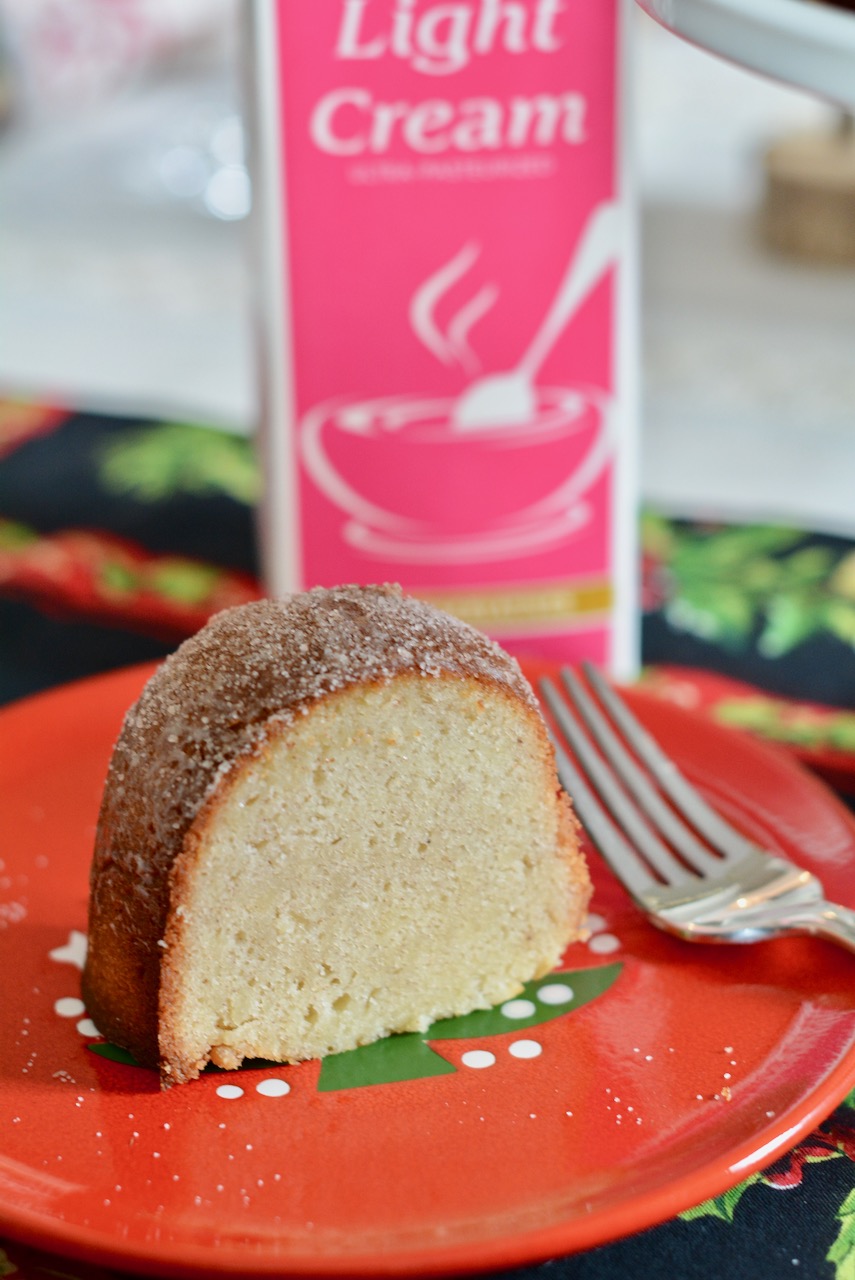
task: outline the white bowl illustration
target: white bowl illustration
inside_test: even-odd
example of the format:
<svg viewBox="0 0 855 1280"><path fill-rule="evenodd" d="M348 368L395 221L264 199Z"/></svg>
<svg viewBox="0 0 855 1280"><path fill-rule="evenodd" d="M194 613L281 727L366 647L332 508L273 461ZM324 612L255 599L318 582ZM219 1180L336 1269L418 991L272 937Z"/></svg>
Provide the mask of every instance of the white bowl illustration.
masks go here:
<svg viewBox="0 0 855 1280"><path fill-rule="evenodd" d="M536 418L521 425L461 431L453 419L454 400L409 396L330 402L308 412L301 426L303 461L313 480L330 501L363 527L406 540L472 538L488 543L492 534L506 536L567 514L591 487L611 453L608 398L596 391L565 388L542 388L538 389Z"/></svg>

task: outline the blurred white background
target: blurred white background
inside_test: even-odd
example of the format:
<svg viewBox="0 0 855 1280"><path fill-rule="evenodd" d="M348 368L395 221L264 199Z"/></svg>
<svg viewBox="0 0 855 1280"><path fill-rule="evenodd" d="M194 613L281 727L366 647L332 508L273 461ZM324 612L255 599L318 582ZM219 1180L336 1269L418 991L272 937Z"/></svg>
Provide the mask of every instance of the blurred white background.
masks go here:
<svg viewBox="0 0 855 1280"><path fill-rule="evenodd" d="M158 413L249 431L256 417L246 246L250 193L243 159L235 18L238 0L1 0L4 128L0 134L0 393L39 394L83 407ZM765 148L794 129L829 126L831 111L800 92L779 86L690 47L634 11L637 65L630 113L637 151L642 250L643 496L672 513L796 520L816 529L855 531L855 268L819 266L782 257L766 248L758 231Z"/></svg>

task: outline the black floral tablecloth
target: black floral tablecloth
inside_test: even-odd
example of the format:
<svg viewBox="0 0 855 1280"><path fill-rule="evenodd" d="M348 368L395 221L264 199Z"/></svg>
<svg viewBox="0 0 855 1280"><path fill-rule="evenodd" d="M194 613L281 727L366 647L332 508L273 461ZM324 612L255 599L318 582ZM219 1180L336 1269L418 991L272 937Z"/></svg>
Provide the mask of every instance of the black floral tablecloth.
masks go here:
<svg viewBox="0 0 855 1280"><path fill-rule="evenodd" d="M10 397L0 401L0 704L76 678L164 655L218 609L261 594L253 523L259 476L248 440L202 424L109 417ZM855 794L855 541L784 526L695 523L648 510L643 516L643 682L663 696L786 747L851 801ZM670 1274L683 1280L774 1280L791 1275L818 1280L855 1280L855 1091L785 1158L723 1195L645 1233L513 1275L540 1280L610 1280L614 1277ZM62 1261L0 1239L0 1275L105 1277L100 1269Z"/></svg>

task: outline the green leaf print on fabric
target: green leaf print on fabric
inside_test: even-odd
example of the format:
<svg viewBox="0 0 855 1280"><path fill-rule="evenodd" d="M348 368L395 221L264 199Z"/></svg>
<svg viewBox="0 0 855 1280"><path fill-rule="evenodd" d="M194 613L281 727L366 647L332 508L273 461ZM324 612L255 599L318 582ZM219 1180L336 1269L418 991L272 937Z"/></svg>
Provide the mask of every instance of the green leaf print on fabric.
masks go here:
<svg viewBox="0 0 855 1280"><path fill-rule="evenodd" d="M140 502L155 503L180 494L202 496L221 493L245 505L253 505L260 497L260 474L251 440L211 427L179 423L164 423L118 433L100 452L97 462L100 482L110 492L130 496Z"/></svg>
<svg viewBox="0 0 855 1280"><path fill-rule="evenodd" d="M642 520L646 609L660 609L671 627L732 651L745 651L752 647L765 659L781 658L820 633L831 634L848 646L855 647L855 552L813 543L804 531L777 526L706 526L684 523L649 512Z"/></svg>
<svg viewBox="0 0 855 1280"><path fill-rule="evenodd" d="M35 530L19 522L6 519L0 519L0 551L17 551L38 541L38 534Z"/></svg>
<svg viewBox="0 0 855 1280"><path fill-rule="evenodd" d="M686 1222L711 1216L731 1223L745 1191L753 1185L765 1186L767 1194L798 1193L806 1168L830 1160L855 1159L855 1089L826 1120L783 1156L761 1171L756 1172L721 1196L708 1200L678 1216ZM830 1221L827 1237L831 1244L825 1258L835 1267L835 1280L855 1280L855 1188L846 1197L834 1216L839 1228L834 1239Z"/></svg>
<svg viewBox="0 0 855 1280"><path fill-rule="evenodd" d="M719 722L752 731L779 742L818 749L823 748L855 752L855 716L852 712L802 707L759 695L754 697L725 698L713 707L714 715Z"/></svg>
<svg viewBox="0 0 855 1280"><path fill-rule="evenodd" d="M210 596L220 575L219 571L214 567L194 561L174 557L163 561L151 572L151 585L156 592L165 597L187 605L199 605Z"/></svg>
<svg viewBox="0 0 855 1280"><path fill-rule="evenodd" d="M832 600L826 605L824 619L829 630L845 643L855 647L855 606L848 602L840 600Z"/></svg>
<svg viewBox="0 0 855 1280"><path fill-rule="evenodd" d="M844 1201L836 1216L841 1225L838 1235L827 1255L827 1260L836 1267L836 1280L855 1280L855 1188Z"/></svg>
<svg viewBox="0 0 855 1280"><path fill-rule="evenodd" d="M717 1197L709 1199L679 1215L685 1222L704 1217L713 1217L729 1222L733 1221L735 1210L748 1188L760 1179L760 1173L755 1173L741 1183Z"/></svg>

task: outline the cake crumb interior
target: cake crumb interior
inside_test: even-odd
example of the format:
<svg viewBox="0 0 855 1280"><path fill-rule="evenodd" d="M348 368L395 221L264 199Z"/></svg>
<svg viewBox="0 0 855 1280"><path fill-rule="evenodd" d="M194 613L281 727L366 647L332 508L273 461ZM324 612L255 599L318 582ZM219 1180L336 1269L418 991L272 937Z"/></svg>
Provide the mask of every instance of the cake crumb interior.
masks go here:
<svg viewBox="0 0 855 1280"><path fill-rule="evenodd" d="M290 1062L349 1049L393 1032L423 1031L438 1018L491 1006L517 993L524 981L549 971L561 957L574 890L569 859L555 855L562 838L560 805L549 803L551 766L536 720L520 716L518 701L510 696L487 696L477 680L414 675L348 688L321 701L270 736L260 754L238 764L214 803L200 815L183 858L193 857L192 874L178 875L181 894L167 939L163 983L175 1042L189 1059L235 1068L247 1056Z"/></svg>

